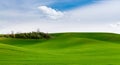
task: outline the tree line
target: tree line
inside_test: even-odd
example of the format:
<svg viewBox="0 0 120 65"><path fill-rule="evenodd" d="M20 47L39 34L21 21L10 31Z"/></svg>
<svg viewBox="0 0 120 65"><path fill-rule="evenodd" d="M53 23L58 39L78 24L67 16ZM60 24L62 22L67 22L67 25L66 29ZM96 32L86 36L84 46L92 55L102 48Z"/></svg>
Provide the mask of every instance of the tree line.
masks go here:
<svg viewBox="0 0 120 65"><path fill-rule="evenodd" d="M38 32L34 32L22 33L16 33L12 32L11 34L6 34L2 35L2 37L11 38L15 38L28 39L50 39L51 37L51 35L47 33L36 31Z"/></svg>

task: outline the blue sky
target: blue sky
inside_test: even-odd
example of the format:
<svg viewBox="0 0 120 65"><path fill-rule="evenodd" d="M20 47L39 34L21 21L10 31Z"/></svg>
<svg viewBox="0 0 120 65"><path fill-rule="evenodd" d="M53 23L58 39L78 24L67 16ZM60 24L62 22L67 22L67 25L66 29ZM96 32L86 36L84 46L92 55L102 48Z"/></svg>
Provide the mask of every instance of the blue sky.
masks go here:
<svg viewBox="0 0 120 65"><path fill-rule="evenodd" d="M115 32L120 33L119 28L120 30L120 1L118 0L0 0L0 33L8 33L12 30L16 32L26 32L35 30L38 28L42 29L41 30L41 31L48 32Z"/></svg>
<svg viewBox="0 0 120 65"><path fill-rule="evenodd" d="M62 11L67 10L78 7L91 4L94 3L96 3L94 2L99 0L0 0L0 9L3 10L7 10L11 9L18 10L23 10L21 9L26 10L28 10L33 8L34 7L42 5L46 5L53 8L60 10L64 10Z"/></svg>
<svg viewBox="0 0 120 65"><path fill-rule="evenodd" d="M62 0L57 2L56 2L50 5L50 7L55 8L53 9L63 10L61 11L73 9L77 7L80 7L89 5L97 2L98 1L100 0Z"/></svg>

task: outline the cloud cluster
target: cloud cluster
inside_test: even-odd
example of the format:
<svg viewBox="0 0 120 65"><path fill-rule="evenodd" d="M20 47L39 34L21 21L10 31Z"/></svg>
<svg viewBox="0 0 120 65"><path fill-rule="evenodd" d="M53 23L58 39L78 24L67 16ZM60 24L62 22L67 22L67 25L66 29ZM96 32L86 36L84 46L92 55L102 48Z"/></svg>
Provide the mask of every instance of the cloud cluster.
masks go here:
<svg viewBox="0 0 120 65"><path fill-rule="evenodd" d="M63 12L59 11L56 10L46 6L40 6L38 7L41 12L46 16L52 19L56 19L60 18L65 14Z"/></svg>

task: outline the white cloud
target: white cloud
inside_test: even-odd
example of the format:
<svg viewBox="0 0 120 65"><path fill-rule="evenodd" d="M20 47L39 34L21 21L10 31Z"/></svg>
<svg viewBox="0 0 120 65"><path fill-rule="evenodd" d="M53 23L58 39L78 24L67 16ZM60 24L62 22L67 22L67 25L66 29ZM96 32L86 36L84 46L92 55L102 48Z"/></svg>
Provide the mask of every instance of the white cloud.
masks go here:
<svg viewBox="0 0 120 65"><path fill-rule="evenodd" d="M59 11L56 10L46 6L42 6L38 7L41 12L46 16L52 19L56 19L60 18L64 15L63 12Z"/></svg>
<svg viewBox="0 0 120 65"><path fill-rule="evenodd" d="M120 28L120 22L116 22L118 23L114 23L110 24L111 27L116 28Z"/></svg>

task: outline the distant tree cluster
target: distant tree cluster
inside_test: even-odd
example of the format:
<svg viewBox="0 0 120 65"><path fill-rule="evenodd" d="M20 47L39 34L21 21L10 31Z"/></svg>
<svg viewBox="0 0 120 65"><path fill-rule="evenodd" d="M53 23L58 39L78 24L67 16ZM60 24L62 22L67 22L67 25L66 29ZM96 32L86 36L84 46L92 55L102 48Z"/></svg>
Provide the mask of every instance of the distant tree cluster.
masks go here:
<svg viewBox="0 0 120 65"><path fill-rule="evenodd" d="M28 39L50 39L51 37L52 36L47 33L36 31L38 32L34 32L22 33L15 33L15 35L13 31L11 34L6 34L2 36L4 37L11 38L15 38Z"/></svg>

